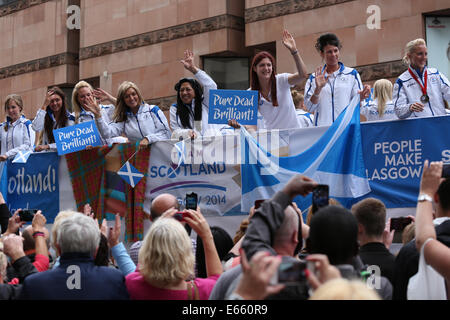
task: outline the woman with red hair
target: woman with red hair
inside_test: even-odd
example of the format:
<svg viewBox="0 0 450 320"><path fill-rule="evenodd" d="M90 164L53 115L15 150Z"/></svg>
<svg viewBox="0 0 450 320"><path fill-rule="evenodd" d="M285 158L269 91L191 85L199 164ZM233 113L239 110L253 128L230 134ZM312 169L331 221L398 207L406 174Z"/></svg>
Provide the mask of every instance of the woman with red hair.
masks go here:
<svg viewBox="0 0 450 320"><path fill-rule="evenodd" d="M252 126L246 126L247 128L258 129L265 128L269 130L274 129L281 129L302 128L298 122L290 90L291 87L300 84L306 77L307 72L306 67L297 49L295 41L292 35L284 29L282 42L292 55L297 69L297 73L293 74L288 73L276 74L275 61L274 57L269 53L265 51L257 53L252 60L250 77L251 89L259 91L259 101L258 111L262 116L263 120L262 123L258 123L258 127ZM233 119L228 123L232 126L236 128L240 127L237 121Z"/></svg>

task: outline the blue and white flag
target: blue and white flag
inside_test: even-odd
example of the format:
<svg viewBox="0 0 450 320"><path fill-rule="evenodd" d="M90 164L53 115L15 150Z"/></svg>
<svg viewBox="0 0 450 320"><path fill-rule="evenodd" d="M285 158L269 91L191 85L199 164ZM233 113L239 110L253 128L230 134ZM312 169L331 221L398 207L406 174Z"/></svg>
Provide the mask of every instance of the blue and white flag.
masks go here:
<svg viewBox="0 0 450 320"><path fill-rule="evenodd" d="M117 172L124 181L131 185L132 188L134 188L144 176L145 175L138 171L135 167L131 165L129 161L128 161L120 168L121 169Z"/></svg>
<svg viewBox="0 0 450 320"><path fill-rule="evenodd" d="M15 157L12 161L12 163L27 163L27 161L33 151L31 150L19 150Z"/></svg>
<svg viewBox="0 0 450 320"><path fill-rule="evenodd" d="M245 129L241 127L241 144L242 162L241 166L242 184L242 190L241 207L243 212L248 212L255 200L271 198L275 193L283 188L290 178L299 173L309 177L321 184L329 185L330 195L345 205L349 200L360 197L370 192L370 187L367 179L363 157L360 128L360 103L358 94L351 102L319 140L307 150L297 155L286 157L277 157L265 150ZM297 197L296 201L302 211L311 204L311 196L305 198ZM273 151L273 142L271 142Z"/></svg>

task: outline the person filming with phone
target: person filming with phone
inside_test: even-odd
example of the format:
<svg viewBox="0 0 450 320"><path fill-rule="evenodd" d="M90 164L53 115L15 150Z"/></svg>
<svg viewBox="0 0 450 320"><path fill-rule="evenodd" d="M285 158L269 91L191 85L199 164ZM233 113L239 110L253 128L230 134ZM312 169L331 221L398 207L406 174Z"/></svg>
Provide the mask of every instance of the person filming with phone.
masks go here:
<svg viewBox="0 0 450 320"><path fill-rule="evenodd" d="M418 205L423 206L425 202L432 204L435 209L432 215L434 219L432 221L436 232L435 239L450 248L450 178L448 174L449 164L444 164L442 170L440 181L435 189L431 191L420 189L418 197ZM418 272L420 254L416 246L416 239L414 239L402 247L398 254L395 262L394 275L394 300L407 300L407 289L410 278ZM416 213L416 237L417 235L418 221ZM424 168L424 170L429 170L429 168Z"/></svg>

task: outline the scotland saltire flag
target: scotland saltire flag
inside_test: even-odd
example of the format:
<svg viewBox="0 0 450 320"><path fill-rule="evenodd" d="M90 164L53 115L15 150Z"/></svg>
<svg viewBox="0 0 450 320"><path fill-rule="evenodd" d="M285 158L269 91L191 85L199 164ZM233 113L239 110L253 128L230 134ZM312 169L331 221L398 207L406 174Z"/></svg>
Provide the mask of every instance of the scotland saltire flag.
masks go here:
<svg viewBox="0 0 450 320"><path fill-rule="evenodd" d="M15 158L12 161L12 163L26 163L28 159L33 151L31 150L21 150L16 154Z"/></svg>
<svg viewBox="0 0 450 320"><path fill-rule="evenodd" d="M175 149L177 154L177 161L176 168L174 168L174 170L176 169L186 162L186 145L183 139L180 141L174 144Z"/></svg>
<svg viewBox="0 0 450 320"><path fill-rule="evenodd" d="M138 171L135 167L131 165L129 161L128 161L120 168L121 169L117 172L124 181L131 185L132 188L134 188L144 176L145 175Z"/></svg>
<svg viewBox="0 0 450 320"><path fill-rule="evenodd" d="M321 184L329 184L330 198L334 198L343 204L348 206L353 200L370 192L370 187L366 175L361 143L360 122L360 106L359 95L357 95L318 141L308 149L300 154L287 157L277 157L263 149L261 145L241 126L241 154L242 162L241 166L242 186L241 211L248 212L255 200L271 198L276 192L282 189L292 176L299 173L309 177ZM302 211L311 205L311 195L305 198L299 196L295 200Z"/></svg>

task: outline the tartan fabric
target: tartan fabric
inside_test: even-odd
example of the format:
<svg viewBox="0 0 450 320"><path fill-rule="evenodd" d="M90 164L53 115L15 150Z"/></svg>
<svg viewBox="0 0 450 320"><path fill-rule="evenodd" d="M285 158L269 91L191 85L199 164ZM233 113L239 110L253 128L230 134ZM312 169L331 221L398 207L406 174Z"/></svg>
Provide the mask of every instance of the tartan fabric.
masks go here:
<svg viewBox="0 0 450 320"><path fill-rule="evenodd" d="M67 154L66 158L72 185L75 200L77 204L77 210L82 212L84 204L88 203L91 205L96 217L100 222L105 216L105 201L108 196L108 189L105 166L106 162L105 156L115 147L118 148L122 165L129 160L132 165L141 172L144 176L134 189L129 185L125 183L126 215L125 213L126 228L124 241L137 241L143 239L144 219L144 210L143 206L145 197L146 180L150 154L150 148L136 152L140 144L117 144L113 146L105 146L88 150Z"/></svg>
<svg viewBox="0 0 450 320"><path fill-rule="evenodd" d="M139 143L134 144L120 144L119 149L122 165L128 161L140 172L145 175L133 189L129 184L125 184L125 193L127 209L126 224L125 241L135 242L139 240L143 240L144 222L144 206L147 172L149 164L150 152L150 148L146 148L138 151L139 147Z"/></svg>
<svg viewBox="0 0 450 320"><path fill-rule="evenodd" d="M95 215L99 220L103 218L104 204L104 193L101 191L105 183L104 173L106 160L105 155L111 150L111 146L103 146L103 147L71 153L65 155L70 176L75 200L77 205L77 209L79 212L83 212L83 208L86 203L89 203Z"/></svg>

